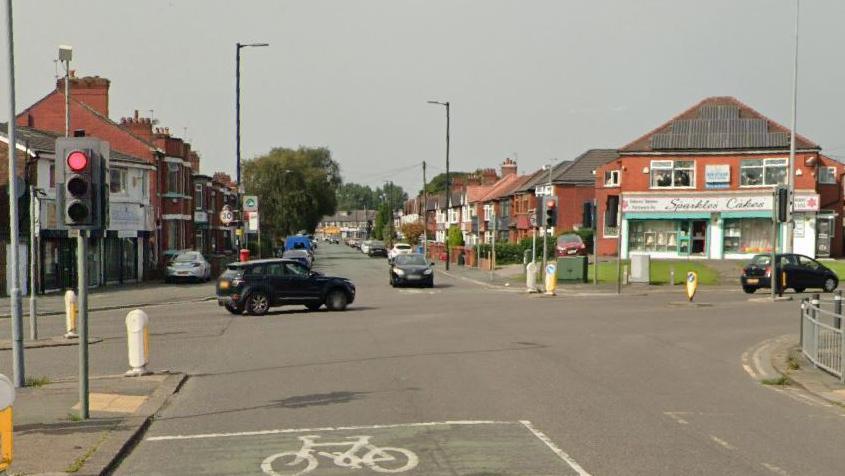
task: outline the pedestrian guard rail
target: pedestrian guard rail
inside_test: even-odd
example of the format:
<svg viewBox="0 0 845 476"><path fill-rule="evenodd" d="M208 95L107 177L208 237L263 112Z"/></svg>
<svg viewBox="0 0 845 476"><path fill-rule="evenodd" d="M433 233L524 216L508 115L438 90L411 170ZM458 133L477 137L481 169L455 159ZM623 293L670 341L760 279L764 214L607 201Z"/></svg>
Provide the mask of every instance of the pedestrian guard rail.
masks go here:
<svg viewBox="0 0 845 476"><path fill-rule="evenodd" d="M837 377L845 384L845 351L845 333L842 326L843 317L842 306L843 302L841 292L839 290L833 299L820 299L818 294L814 294L811 298L804 298L801 303L801 322L800 343L802 353L817 367Z"/></svg>

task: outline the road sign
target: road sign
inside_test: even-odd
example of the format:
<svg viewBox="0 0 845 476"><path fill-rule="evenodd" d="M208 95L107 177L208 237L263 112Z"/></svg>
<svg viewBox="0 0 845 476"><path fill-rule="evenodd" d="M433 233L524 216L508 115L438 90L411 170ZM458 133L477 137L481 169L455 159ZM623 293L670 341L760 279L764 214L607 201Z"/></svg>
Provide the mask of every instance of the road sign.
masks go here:
<svg viewBox="0 0 845 476"><path fill-rule="evenodd" d="M257 233L259 230L259 212L255 211L250 212L245 212L247 216L248 232L253 233Z"/></svg>
<svg viewBox="0 0 845 476"><path fill-rule="evenodd" d="M537 218L535 213L531 213L529 216L529 219L531 227L537 227Z"/></svg>
<svg viewBox="0 0 845 476"><path fill-rule="evenodd" d="M696 272L691 271L687 273L686 286L686 290L688 297L689 301L692 301L696 292L698 284L698 277Z"/></svg>
<svg viewBox="0 0 845 476"><path fill-rule="evenodd" d="M224 225L229 225L233 220L234 222L234 213L230 210L225 208L220 212L219 217L221 221Z"/></svg>
<svg viewBox="0 0 845 476"><path fill-rule="evenodd" d="M243 211L249 212L253 212L258 211L258 200L257 196L244 196L243 201Z"/></svg>

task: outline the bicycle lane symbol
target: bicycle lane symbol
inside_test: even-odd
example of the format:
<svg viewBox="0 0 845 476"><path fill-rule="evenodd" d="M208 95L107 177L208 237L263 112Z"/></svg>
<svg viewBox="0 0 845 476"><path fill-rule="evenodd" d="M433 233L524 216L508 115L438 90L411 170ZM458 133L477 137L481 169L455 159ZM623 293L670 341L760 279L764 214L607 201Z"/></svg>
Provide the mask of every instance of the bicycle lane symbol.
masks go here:
<svg viewBox="0 0 845 476"><path fill-rule="evenodd" d="M317 442L321 437L317 435L305 435L298 437L302 445L298 451L286 451L269 456L261 464L262 471L269 476L297 476L307 474L316 469L320 464L319 456L329 459L338 467L352 469L361 469L363 465L376 472L383 473L399 473L411 470L417 466L420 461L414 452L403 448L387 447L379 447L369 442L372 436L364 435L345 437L346 441L326 442ZM342 448L346 447L346 451L318 451L317 448Z"/></svg>

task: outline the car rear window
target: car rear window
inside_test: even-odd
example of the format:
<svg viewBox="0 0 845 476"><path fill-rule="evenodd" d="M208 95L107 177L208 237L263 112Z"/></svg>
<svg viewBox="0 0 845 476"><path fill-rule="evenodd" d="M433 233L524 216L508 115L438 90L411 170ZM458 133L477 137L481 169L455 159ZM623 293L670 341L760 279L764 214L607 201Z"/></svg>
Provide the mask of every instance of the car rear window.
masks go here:
<svg viewBox="0 0 845 476"><path fill-rule="evenodd" d="M228 266L227 268L221 276L221 277L226 278L233 278L241 276L243 273L243 266Z"/></svg>
<svg viewBox="0 0 845 476"><path fill-rule="evenodd" d="M580 236L572 234L569 234L565 235L561 235L558 239L558 244L562 244L579 243L582 241L580 237Z"/></svg>
<svg viewBox="0 0 845 476"><path fill-rule="evenodd" d="M771 262L771 256L769 255L757 255L752 258L751 264L761 266L768 266Z"/></svg>

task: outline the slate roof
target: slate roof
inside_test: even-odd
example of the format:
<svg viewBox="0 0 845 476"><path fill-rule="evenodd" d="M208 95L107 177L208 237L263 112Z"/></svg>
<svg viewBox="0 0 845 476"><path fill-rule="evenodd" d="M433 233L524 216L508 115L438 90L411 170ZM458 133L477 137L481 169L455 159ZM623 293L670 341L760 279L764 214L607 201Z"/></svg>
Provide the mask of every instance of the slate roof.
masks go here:
<svg viewBox="0 0 845 476"><path fill-rule="evenodd" d="M615 149L590 149L579 156L569 163L568 167L562 168L554 172L552 177L553 183L576 184L587 184L591 185L595 183L595 177L594 172L598 167L614 160L618 159L619 155Z"/></svg>
<svg viewBox="0 0 845 476"><path fill-rule="evenodd" d="M28 147L35 152L42 152L51 154L55 153L55 140L61 136L52 132L43 131L21 126L16 126L16 141L20 144ZM8 137L8 123L0 123L0 134L4 137Z"/></svg>
<svg viewBox="0 0 845 476"><path fill-rule="evenodd" d="M529 177L522 186L515 190L514 193L527 192L532 192L539 185L545 185L548 181L548 171L542 168L529 175ZM571 165L571 161L563 161L555 165L552 172L553 178L555 174L560 173Z"/></svg>
<svg viewBox="0 0 845 476"><path fill-rule="evenodd" d="M789 147L789 129L770 119L733 97L709 97L681 113L662 125L619 149L619 153L628 153L666 151L692 151L785 149ZM819 145L800 135L796 135L796 149L820 149Z"/></svg>

